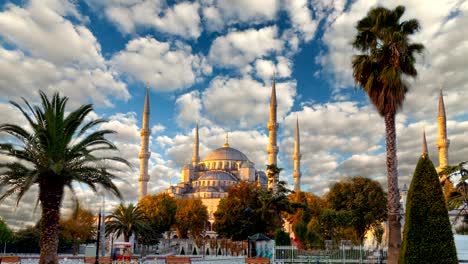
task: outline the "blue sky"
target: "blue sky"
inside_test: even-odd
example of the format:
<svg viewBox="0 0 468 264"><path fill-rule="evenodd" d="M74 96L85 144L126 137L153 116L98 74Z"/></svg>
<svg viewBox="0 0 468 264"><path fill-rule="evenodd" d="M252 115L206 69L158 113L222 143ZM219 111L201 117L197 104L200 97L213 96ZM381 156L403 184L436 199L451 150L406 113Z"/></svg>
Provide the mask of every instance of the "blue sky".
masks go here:
<svg viewBox="0 0 468 264"><path fill-rule="evenodd" d="M137 200L139 133L145 85L150 87L152 129L149 191L155 193L180 180L180 167L190 160L195 122L200 124L201 157L223 144L226 132L230 134L230 145L244 152L256 165L257 169L264 169L266 162L268 107L272 76L276 71L279 118L279 160L283 179L292 184L293 129L297 115L301 126L303 190L323 194L333 182L348 176L367 176L386 184L384 125L362 91L354 89L350 64L353 51L350 43L355 33L354 25L371 7L379 4L391 8L400 3L407 7L404 19L415 18L420 20L422 28L412 39L426 45L426 50L418 59L419 78L410 81L412 87L402 110L397 116L397 128L400 184L408 183L420 152L422 128L426 128L430 153L437 167L437 106L439 83L443 84L448 120L448 134L451 141L449 159L452 164L468 159L466 92L468 88L468 78L466 74L468 7L467 1L426 1L423 6L417 0L401 1L311 1L301 0L223 1L211 0L183 1L147 0L87 0L81 1L0 1L0 123L23 121L7 102L22 97L37 103L37 92L39 88L50 94L57 91L70 97L70 108L85 103L94 103L95 111L90 118L104 117L111 121L102 127L119 131L113 138L120 150L120 155L130 160L136 169L120 174L128 183L119 183L126 201L131 202ZM16 227L31 224L37 219L39 212L31 213L37 196L33 190L16 209L11 198L0 205L0 215ZM97 208L101 198L89 194L89 190L77 185L78 195L91 208ZM106 196L108 209L118 203L113 197ZM64 205L68 209L71 201L65 198Z"/></svg>

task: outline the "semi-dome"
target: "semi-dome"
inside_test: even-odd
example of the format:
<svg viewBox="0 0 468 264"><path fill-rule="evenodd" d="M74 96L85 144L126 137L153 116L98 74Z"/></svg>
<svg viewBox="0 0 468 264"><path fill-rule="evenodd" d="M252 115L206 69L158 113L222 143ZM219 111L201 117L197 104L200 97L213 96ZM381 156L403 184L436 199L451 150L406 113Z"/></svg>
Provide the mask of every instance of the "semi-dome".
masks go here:
<svg viewBox="0 0 468 264"><path fill-rule="evenodd" d="M230 147L223 147L215 150L208 154L204 159L204 161L217 160L227 160L244 161L248 161L248 160L247 156L238 150Z"/></svg>
<svg viewBox="0 0 468 264"><path fill-rule="evenodd" d="M205 173L198 179L198 181L203 180L213 180L226 181L224 180L233 181L237 181L235 177L232 175L226 172L222 171L209 171Z"/></svg>

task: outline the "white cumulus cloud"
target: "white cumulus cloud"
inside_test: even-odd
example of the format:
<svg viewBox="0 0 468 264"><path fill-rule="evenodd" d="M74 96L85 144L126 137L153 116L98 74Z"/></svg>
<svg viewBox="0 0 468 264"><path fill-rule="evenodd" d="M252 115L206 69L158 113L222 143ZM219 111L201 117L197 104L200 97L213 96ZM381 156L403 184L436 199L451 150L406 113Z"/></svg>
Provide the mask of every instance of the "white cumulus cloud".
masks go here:
<svg viewBox="0 0 468 264"><path fill-rule="evenodd" d="M211 69L202 56L192 54L191 47L180 42L162 42L150 37L140 37L132 40L128 42L125 49L115 54L111 60L111 64L119 71L127 74L137 80L147 84L151 87L157 90L170 91L187 88L196 82L196 79L204 74L209 74Z"/></svg>
<svg viewBox="0 0 468 264"><path fill-rule="evenodd" d="M249 29L242 31L233 31L228 33L227 35L216 38L213 42L209 52L209 59L219 66L230 67L236 66L241 67L246 65L258 58L272 54L279 51L283 48L283 41L277 38L277 26L269 26L257 30L255 29Z"/></svg>

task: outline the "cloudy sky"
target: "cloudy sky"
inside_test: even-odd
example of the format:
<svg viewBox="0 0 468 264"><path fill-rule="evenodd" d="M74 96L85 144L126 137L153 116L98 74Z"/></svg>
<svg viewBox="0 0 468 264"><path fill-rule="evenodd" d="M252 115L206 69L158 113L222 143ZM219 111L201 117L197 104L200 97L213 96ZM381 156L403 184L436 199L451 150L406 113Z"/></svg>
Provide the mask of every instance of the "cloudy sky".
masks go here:
<svg viewBox="0 0 468 264"><path fill-rule="evenodd" d="M296 116L299 116L302 145L302 190L320 194L325 193L333 182L348 176L367 176L386 184L384 124L363 92L355 89L351 73L351 58L354 51L350 44L355 34L354 24L373 6L380 5L393 9L400 2L407 6L404 19L418 18L423 28L412 40L426 45L426 51L418 59L418 78L411 81L411 88L403 108L397 115L397 131L400 185L409 182L420 152L422 128L426 129L430 155L437 166L437 106L439 83L443 85L448 121L448 134L450 139L449 162L456 163L468 159L468 109L466 105L468 78L466 72L468 52L468 1L444 0L419 1L271 0L252 1L248 0L223 1L219 0L174 1L156 0L91 0L77 1L43 0L21 1L0 1L0 122L24 123L22 117L8 104L8 100L18 100L22 96L37 103L39 88L49 93L57 91L70 97L69 110L83 103L93 103L95 108L92 118L106 118L111 120L101 128L115 129L119 133L111 138L119 145L120 154L134 164L134 169L120 175L125 181L118 182L127 202L137 201L139 136L145 87L149 85L151 108L151 151L149 193L156 193L179 181L181 167L190 160L194 125L200 123L201 157L224 143L225 134L229 133L231 146L244 152L260 169L264 169L266 161L268 106L272 75L276 71L277 81L279 128L279 167L285 168L281 176L292 185L293 132ZM21 227L35 222L41 210L34 211L37 195L34 188L16 208L12 198L0 203L0 216L13 226ZM97 211L104 197L107 211L119 201L107 194L92 195L84 186L76 185L77 193L85 207ZM65 209L71 205L70 199L64 198Z"/></svg>

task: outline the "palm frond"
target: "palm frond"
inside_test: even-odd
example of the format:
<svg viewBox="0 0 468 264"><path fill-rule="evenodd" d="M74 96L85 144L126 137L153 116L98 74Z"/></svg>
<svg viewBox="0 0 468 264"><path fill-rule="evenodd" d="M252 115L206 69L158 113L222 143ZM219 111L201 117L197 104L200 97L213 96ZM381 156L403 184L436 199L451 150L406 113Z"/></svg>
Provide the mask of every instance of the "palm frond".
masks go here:
<svg viewBox="0 0 468 264"><path fill-rule="evenodd" d="M14 124L0 124L0 132L5 132L20 141L20 145L16 146L6 143L0 143L0 153L15 158L19 162L1 163L0 184L10 187L0 197L2 199L13 194L17 194L17 203L35 183L46 181L61 182L74 193L72 181L84 182L92 190L96 192L99 184L121 199L121 195L117 187L112 181L118 178L113 174L116 170L109 163L121 163L130 168L130 163L121 157L105 156L94 156L93 152L104 151L114 151L118 148L105 136L116 132L109 130L99 130L93 131L82 139L76 144L71 144L74 138L82 136L96 126L105 122L105 120L99 119L84 123L85 118L93 111L92 105L84 105L66 115L67 97L61 97L58 93L54 93L49 99L43 91L39 92L41 105L31 105L26 99L22 98L24 107L15 102L9 102L24 115L32 132ZM75 194L72 199L77 201Z"/></svg>

